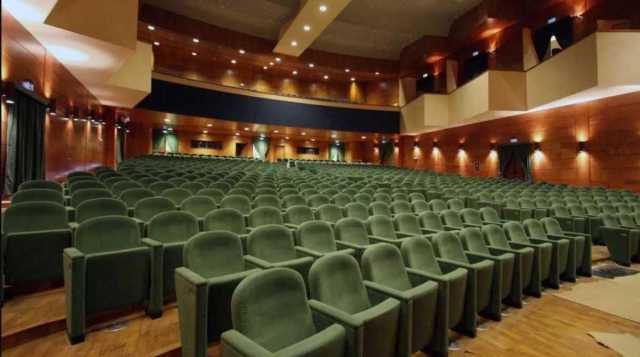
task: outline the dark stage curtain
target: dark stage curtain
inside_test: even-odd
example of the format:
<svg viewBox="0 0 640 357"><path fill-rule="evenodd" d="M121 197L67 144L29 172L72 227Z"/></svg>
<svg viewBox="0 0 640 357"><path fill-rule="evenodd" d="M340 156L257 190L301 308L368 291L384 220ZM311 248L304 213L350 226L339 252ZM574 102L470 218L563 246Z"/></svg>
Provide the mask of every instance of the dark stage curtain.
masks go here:
<svg viewBox="0 0 640 357"><path fill-rule="evenodd" d="M538 57L540 61L544 60L550 45L551 36L555 36L559 44L563 50L573 44L573 17L565 17L551 24L546 25L534 31L533 36L534 44Z"/></svg>
<svg viewBox="0 0 640 357"><path fill-rule="evenodd" d="M5 189L7 193L15 192L20 184L28 180L45 179L45 158L44 147L46 104L43 103L20 91L16 91L15 104L9 107L7 141L7 164L5 176Z"/></svg>
<svg viewBox="0 0 640 357"><path fill-rule="evenodd" d="M329 146L329 160L334 161L345 161L345 149L344 145L340 145L331 143Z"/></svg>
<svg viewBox="0 0 640 357"><path fill-rule="evenodd" d="M525 181L530 182L532 181L531 164L531 156L533 148L533 144L527 143L525 144L517 144L501 145L498 149L500 173L501 178L505 176L505 170L510 160L514 160L521 165L524 172Z"/></svg>
<svg viewBox="0 0 640 357"><path fill-rule="evenodd" d="M388 141L387 142L381 143L379 144L379 148L380 164L384 165L389 163L393 156L394 150L395 148L392 142Z"/></svg>

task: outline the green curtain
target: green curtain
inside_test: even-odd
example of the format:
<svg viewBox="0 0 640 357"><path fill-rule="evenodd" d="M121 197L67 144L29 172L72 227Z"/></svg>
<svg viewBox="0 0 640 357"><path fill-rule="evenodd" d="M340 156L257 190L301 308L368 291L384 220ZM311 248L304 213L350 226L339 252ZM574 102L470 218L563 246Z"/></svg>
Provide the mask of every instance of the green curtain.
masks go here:
<svg viewBox="0 0 640 357"><path fill-rule="evenodd" d="M5 188L7 193L15 192L20 184L28 180L45 179L45 165L44 146L46 105L43 103L20 91L16 91L14 108L8 108L9 119L7 137L7 167L5 175Z"/></svg>
<svg viewBox="0 0 640 357"><path fill-rule="evenodd" d="M152 134L153 148L153 152L178 153L178 143L177 136L173 133L167 132L166 134L163 129L154 129Z"/></svg>
<svg viewBox="0 0 640 357"><path fill-rule="evenodd" d="M379 148L380 164L385 165L392 163L394 150L395 148L393 143L389 141L385 141L387 142L381 142L378 147Z"/></svg>
<svg viewBox="0 0 640 357"><path fill-rule="evenodd" d="M329 160L332 161L345 161L345 149L344 145L338 144L333 144L333 143L329 145Z"/></svg>
<svg viewBox="0 0 640 357"><path fill-rule="evenodd" d="M253 157L260 160L266 160L268 154L270 143L270 142L268 138L257 137L253 139Z"/></svg>

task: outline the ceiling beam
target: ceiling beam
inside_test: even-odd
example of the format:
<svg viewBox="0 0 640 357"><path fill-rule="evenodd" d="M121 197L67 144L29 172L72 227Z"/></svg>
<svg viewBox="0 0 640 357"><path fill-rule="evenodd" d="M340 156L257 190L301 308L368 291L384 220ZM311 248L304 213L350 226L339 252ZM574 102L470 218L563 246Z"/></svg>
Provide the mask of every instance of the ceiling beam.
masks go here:
<svg viewBox="0 0 640 357"><path fill-rule="evenodd" d="M351 0L306 0L302 4L297 14L286 24L282 27L280 38L273 51L277 53L298 57L319 37L326 27L330 25L347 6Z"/></svg>

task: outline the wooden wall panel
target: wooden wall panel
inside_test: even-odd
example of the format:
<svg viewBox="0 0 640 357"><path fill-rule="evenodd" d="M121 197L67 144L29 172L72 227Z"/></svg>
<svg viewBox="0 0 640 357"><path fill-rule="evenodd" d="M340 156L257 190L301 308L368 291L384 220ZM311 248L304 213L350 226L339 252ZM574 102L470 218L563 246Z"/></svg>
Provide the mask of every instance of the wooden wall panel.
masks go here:
<svg viewBox="0 0 640 357"><path fill-rule="evenodd" d="M58 113L57 117L47 115L45 127L46 178L52 180L62 180L67 173L76 170L87 170L98 165L113 165L113 143L115 138L113 130L114 118L107 115L97 103L97 99L23 27L3 8L2 13L2 81L15 82L28 79L34 82L35 93L42 97L55 99ZM71 113L76 112L84 117L92 110L107 119L107 125L101 127L93 126L88 123L61 120L66 110ZM3 133L7 122L5 105L3 102L2 117ZM3 134L2 139L3 144L2 167L4 171L6 138Z"/></svg>
<svg viewBox="0 0 640 357"><path fill-rule="evenodd" d="M489 152L491 142L504 145L514 136L521 142L540 142L541 151L532 156L533 179L537 182L563 183L584 186L600 185L605 187L624 188L640 191L640 120L640 92L604 99L598 101L532 113L423 134L416 138L407 136L401 138L402 166L471 176L490 177L499 175L498 156ZM587 151L579 154L577 150L579 141L587 141ZM420 143L420 150L413 149L415 139ZM433 149L433 141L438 141L438 150ZM459 150L462 142L464 151ZM480 165L476 171L476 162Z"/></svg>

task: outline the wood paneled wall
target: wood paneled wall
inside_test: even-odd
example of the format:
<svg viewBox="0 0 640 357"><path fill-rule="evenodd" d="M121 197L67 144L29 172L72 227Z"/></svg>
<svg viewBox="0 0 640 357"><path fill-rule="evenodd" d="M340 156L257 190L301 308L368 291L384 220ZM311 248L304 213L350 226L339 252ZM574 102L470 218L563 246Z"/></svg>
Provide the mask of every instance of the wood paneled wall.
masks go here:
<svg viewBox="0 0 640 357"><path fill-rule="evenodd" d="M2 81L15 82L28 79L35 84L35 93L42 97L55 100L58 113L57 117L47 116L45 130L46 179L61 180L69 172L76 170L86 170L99 165L114 165L114 143L115 137L113 112L103 109L97 105L97 99L22 26L3 8L2 13ZM107 125L99 128L83 122L65 121L61 119L66 110L84 115L93 110L107 120ZM4 172L6 153L6 107L2 103L2 172Z"/></svg>
<svg viewBox="0 0 640 357"><path fill-rule="evenodd" d="M540 142L541 151L532 156L533 177L535 182L563 183L584 186L600 186L631 189L640 193L640 92L591 102L532 113L423 134L417 137L405 136L401 138L401 166L405 167L452 173L468 176L495 177L500 173L497 154L489 152L491 143L504 144L514 137L521 142ZM578 141L586 141L586 152L578 153ZM419 141L420 149L414 149L414 141ZM439 149L433 149L433 141L438 141ZM461 143L464 150L459 150Z"/></svg>

